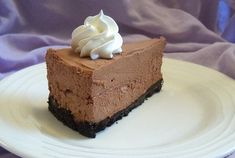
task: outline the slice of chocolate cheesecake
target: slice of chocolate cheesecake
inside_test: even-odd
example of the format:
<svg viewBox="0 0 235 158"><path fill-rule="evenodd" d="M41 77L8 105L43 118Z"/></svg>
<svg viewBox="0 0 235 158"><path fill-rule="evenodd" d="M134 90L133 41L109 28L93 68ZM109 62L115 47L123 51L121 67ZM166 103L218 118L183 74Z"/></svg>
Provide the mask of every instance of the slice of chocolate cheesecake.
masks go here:
<svg viewBox="0 0 235 158"><path fill-rule="evenodd" d="M47 74L49 85L49 110L53 113L55 117L69 127L77 131L85 136L94 138L98 132L111 125L116 121L127 115L134 108L141 104L148 97L161 90L162 84L163 82L161 70L163 52L166 42L162 36L160 39L153 39L134 43L124 44L122 47L122 53L118 55L114 55L113 59L100 59L92 60L89 58L82 58L70 48L57 50L49 49L46 55Z"/></svg>

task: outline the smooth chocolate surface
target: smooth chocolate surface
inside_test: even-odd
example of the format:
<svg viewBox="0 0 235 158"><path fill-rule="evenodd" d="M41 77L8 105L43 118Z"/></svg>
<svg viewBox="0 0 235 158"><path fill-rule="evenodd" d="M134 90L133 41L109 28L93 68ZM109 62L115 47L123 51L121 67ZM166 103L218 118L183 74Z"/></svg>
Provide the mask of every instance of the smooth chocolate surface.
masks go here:
<svg viewBox="0 0 235 158"><path fill-rule="evenodd" d="M112 60L102 59L92 60L89 58L80 58L78 53L73 52L70 48L58 50L49 49L47 53L46 58L50 94L57 102L60 107L70 111L74 118L75 122L83 121L94 122L99 122L108 117L112 117L116 113L124 109L130 105L142 95L146 93L147 89L157 81L162 79L161 69L163 52L164 47L166 42L164 38L153 39L135 43L125 44L123 46L123 51L120 55L116 55Z"/></svg>

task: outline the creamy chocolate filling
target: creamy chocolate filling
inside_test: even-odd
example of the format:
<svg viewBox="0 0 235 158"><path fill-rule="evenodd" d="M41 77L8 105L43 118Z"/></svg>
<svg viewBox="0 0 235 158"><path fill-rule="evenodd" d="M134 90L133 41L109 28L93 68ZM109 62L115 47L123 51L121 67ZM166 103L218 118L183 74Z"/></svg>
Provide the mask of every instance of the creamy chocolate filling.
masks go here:
<svg viewBox="0 0 235 158"><path fill-rule="evenodd" d="M98 122L114 114L130 105L135 100L140 96L145 93L150 86L162 78L161 70L162 58L162 54L165 44L165 40L162 38L158 39L154 39L136 43L124 45L122 54L116 56L112 59L108 60L102 59L92 60L88 58L80 58L78 54L74 53L71 48L58 50L49 49L46 57L48 72L48 76L50 95L54 97L57 102L61 107L70 110L76 121L85 121Z"/></svg>

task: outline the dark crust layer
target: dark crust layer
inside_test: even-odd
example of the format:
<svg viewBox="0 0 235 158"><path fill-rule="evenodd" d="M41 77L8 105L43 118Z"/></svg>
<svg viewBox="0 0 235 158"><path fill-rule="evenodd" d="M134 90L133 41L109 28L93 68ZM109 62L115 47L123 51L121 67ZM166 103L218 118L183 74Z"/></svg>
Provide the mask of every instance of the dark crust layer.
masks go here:
<svg viewBox="0 0 235 158"><path fill-rule="evenodd" d="M163 81L162 79L161 79L151 86L146 92L146 93L141 96L129 106L127 108L120 111L116 113L111 117L107 117L107 118L97 123L98 122L89 122L87 121L75 122L73 116L70 111L60 107L57 103L53 96L49 96L49 100L48 102L49 106L48 108L55 117L62 122L67 126L77 131L81 134L87 137L94 138L95 138L97 132L104 130L105 128L110 126L115 122L125 116L127 116L130 111L143 103L145 99L152 96L155 93L160 91L162 87Z"/></svg>

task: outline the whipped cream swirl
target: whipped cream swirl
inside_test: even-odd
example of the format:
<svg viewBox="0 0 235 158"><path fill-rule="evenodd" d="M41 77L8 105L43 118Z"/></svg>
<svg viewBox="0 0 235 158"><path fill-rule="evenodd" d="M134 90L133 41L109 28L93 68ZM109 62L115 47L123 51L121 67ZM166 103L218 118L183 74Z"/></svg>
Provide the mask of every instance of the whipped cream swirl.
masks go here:
<svg viewBox="0 0 235 158"><path fill-rule="evenodd" d="M73 49L75 52L80 53L80 57L86 57L90 56L91 59L104 58L105 58L109 59L113 57L113 54L119 53L123 52L121 47L123 42L123 40L121 36L118 32L119 30L118 26L114 20L111 17L104 15L102 9L99 14L95 16L90 16L85 19L84 25L82 25L76 28L72 33L72 40L71 45Z"/></svg>

